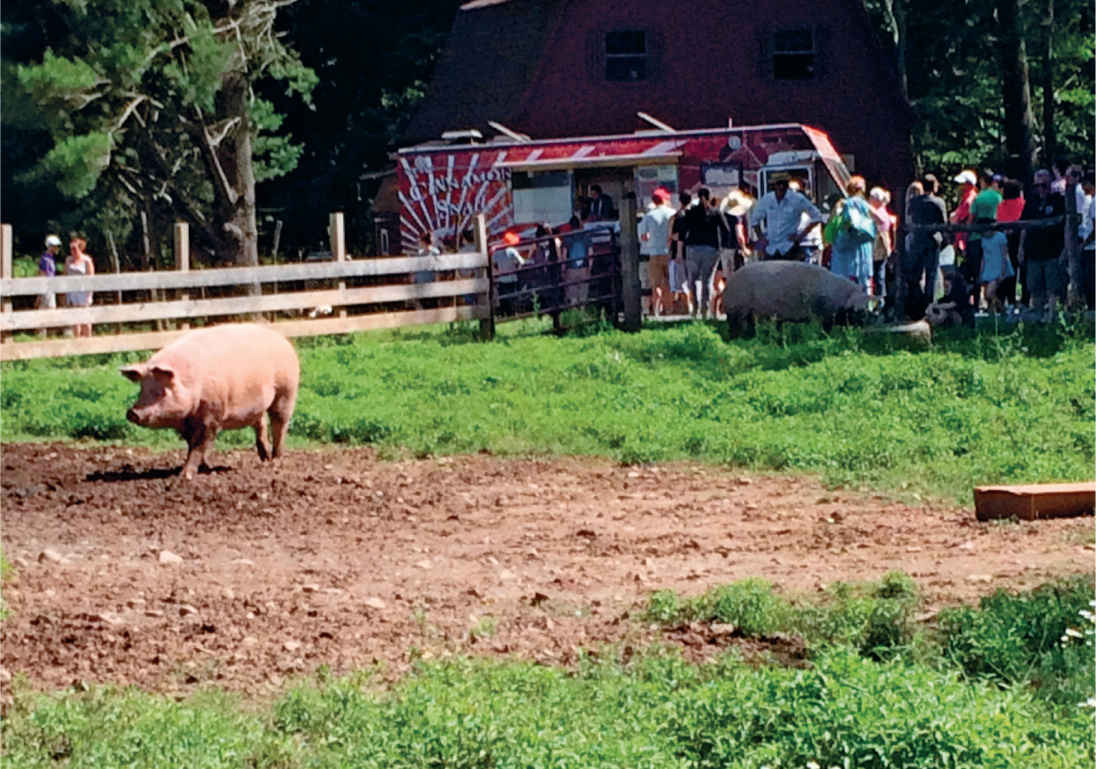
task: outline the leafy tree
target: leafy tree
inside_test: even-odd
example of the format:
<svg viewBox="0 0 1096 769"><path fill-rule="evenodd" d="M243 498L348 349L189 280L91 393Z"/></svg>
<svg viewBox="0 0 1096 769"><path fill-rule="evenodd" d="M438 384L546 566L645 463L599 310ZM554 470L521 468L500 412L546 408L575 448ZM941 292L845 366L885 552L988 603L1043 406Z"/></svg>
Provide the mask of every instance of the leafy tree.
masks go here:
<svg viewBox="0 0 1096 769"><path fill-rule="evenodd" d="M1035 0L1017 3L1011 0L863 0L883 37L892 41L910 101L919 119L912 136L916 161L920 169L949 171L965 166L989 165L1026 177L1030 155L1045 165L1058 153L1091 159L1094 136L1092 118L1096 103L1096 75L1093 68L1093 11L1090 3L1079 0ZM1029 73L1021 78L1020 47L1026 48L1023 69ZM1053 15L1047 16L1048 4L1053 3ZM1034 122L1036 113L1042 117L1041 125ZM1032 89L1026 79L1040 87Z"/></svg>
<svg viewBox="0 0 1096 769"><path fill-rule="evenodd" d="M198 238L222 261L250 264L258 263L255 182L285 174L295 166L301 149L278 131L283 120L269 101L256 96L254 85L272 79L306 102L316 79L274 26L279 12L293 0L61 0L27 12L49 29L40 60L15 66L19 97L26 96L34 111L24 122L34 122L50 134L52 146L22 181L51 180L64 196L80 201L92 196L117 212L144 213L155 222L181 217L194 224Z"/></svg>
<svg viewBox="0 0 1096 769"><path fill-rule="evenodd" d="M316 110L266 88L264 93L286 116L286 128L291 134L308 138L298 166L292 173L264 186L264 203L286 212L283 241L304 245L324 241L328 213L337 209L347 213L348 241L356 249L366 249L371 233L369 207L384 174L392 169L391 152L400 146L399 138L423 95L459 4L458 0L406 0L400 3L372 3L319 0L300 0L285 10L286 23L302 61L319 75L312 97Z"/></svg>

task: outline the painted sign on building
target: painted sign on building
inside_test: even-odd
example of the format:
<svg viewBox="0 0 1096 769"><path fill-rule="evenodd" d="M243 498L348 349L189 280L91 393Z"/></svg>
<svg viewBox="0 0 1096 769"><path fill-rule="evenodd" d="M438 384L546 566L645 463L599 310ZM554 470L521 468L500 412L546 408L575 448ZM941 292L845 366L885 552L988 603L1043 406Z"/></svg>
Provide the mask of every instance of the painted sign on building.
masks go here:
<svg viewBox="0 0 1096 769"><path fill-rule="evenodd" d="M400 239L405 252L414 252L422 232L431 231L436 242L452 249L479 213L485 214L489 234L497 235L509 227L540 222L556 225L565 222L580 205L579 197L592 184L606 185L611 181L622 189L635 193L642 207L655 187L692 191L704 184L720 197L736 187L754 195L764 192L764 172L768 158L785 158L793 150L801 160L804 189L818 201L842 188L850 175L824 132L797 124L522 142L503 144L410 148L399 151L398 186L400 204ZM796 168L782 164L781 168L796 173Z"/></svg>

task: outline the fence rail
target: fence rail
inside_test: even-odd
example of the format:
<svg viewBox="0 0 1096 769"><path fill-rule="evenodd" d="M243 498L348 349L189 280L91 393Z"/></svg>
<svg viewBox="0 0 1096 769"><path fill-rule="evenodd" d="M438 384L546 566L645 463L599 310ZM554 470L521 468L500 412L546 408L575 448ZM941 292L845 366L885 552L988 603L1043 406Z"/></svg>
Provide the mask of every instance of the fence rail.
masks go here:
<svg viewBox="0 0 1096 769"><path fill-rule="evenodd" d="M377 285L347 286L346 280L380 278L404 279L409 274L425 270L434 272L487 271L488 255L484 225L477 221L477 250L426 257L347 259L342 246L341 215L332 215L332 261L251 267L188 270L188 254L176 253L177 270L71 276L16 278L12 276L11 227L3 224L0 237L0 360L154 349L185 333L188 320L285 312L298 317L274 321L279 331L291 337L333 334L417 324L487 319L492 313L488 301L490 286L489 277L467 277L421 283L389 282ZM86 324L162 324L177 321L179 329L150 331L131 327L122 333L76 338L13 340L12 333ZM129 297L132 301L55 309L18 309L12 300L50 293L58 295L79 291L95 292L112 302ZM206 289L222 289L235 286L248 293L239 296L199 297ZM185 225L176 225L176 244L186 245ZM362 308L361 314L349 314L346 308ZM475 304L464 303L468 296L475 296ZM423 307L424 300L439 306ZM150 296L164 296L164 300L151 300Z"/></svg>
<svg viewBox="0 0 1096 769"><path fill-rule="evenodd" d="M622 207L620 242L609 228L590 231L591 245L586 256L587 272L577 276L564 273L564 256L557 251L550 264L534 264L520 270L521 287L501 293L482 214L474 219L475 250L443 255L347 259L341 214L331 214L331 261L263 266L190 270L187 225L175 224L175 270L99 274L91 276L13 277L11 225L0 225L0 361L156 349L185 333L191 321L288 313L292 317L275 319L273 325L288 337L336 334L420 324L478 320L484 337L493 337L495 321L549 313L559 331L561 310L591 305L605 309L614 320L622 308L627 328L639 328L638 246L635 237L634 200L629 198ZM29 309L30 297L93 291L102 303L86 307ZM117 324L123 331L79 337L46 337L47 329L81 325ZM424 272L447 278L415 283L409 276ZM579 298L567 297L570 288L588 286ZM13 334L37 331L37 337L14 339ZM537 249L537 240L521 242L522 249ZM504 318L498 314L501 300L508 299ZM347 285L348 281L365 281L367 285Z"/></svg>

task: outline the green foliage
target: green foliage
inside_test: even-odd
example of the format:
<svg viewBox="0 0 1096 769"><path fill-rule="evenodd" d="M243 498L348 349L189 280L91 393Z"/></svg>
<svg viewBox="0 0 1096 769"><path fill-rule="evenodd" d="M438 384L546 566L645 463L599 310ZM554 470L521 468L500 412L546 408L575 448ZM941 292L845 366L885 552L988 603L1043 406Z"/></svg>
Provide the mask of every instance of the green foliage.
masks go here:
<svg viewBox="0 0 1096 769"><path fill-rule="evenodd" d="M906 42L905 47L909 97L917 118L912 136L917 168L944 176L965 167L1006 168L1008 159L1005 151L1000 62L997 55L1001 37L995 3L982 0L961 0L957 2L868 0L864 1L883 39L896 39L885 10L889 7L906 18ZM1093 68L1093 12L1090 4L1076 0L1055 0L1053 26L1047 26L1047 2L1021 3L1020 24L1030 72L1030 94L1041 163L1048 167L1052 159L1046 151L1042 85L1047 76L1045 53L1049 32L1053 53L1050 65L1055 128L1058 144L1054 155L1065 155L1091 164L1094 137L1092 115L1096 105L1096 72Z"/></svg>
<svg viewBox="0 0 1096 769"><path fill-rule="evenodd" d="M63 765L72 769L105 769L109 767L189 767L193 769L217 769L243 766L294 767L296 751L289 740L266 728L259 719L242 711L231 699L220 695L202 695L184 704L142 693L134 689L122 690L103 688L84 694L61 694L36 698L31 710L19 711L5 720L5 742L6 764L28 768Z"/></svg>
<svg viewBox="0 0 1096 769"><path fill-rule="evenodd" d="M818 473L829 484L878 487L907 497L930 494L970 503L970 489L977 484L1085 479L1094 461L1091 323L1070 327L1012 329L942 337L924 353L888 348L876 338L855 331L832 335L799 329L800 338L769 345L760 339L728 344L709 325L689 324L628 335L611 331L559 339L526 334L539 326L516 324L493 344L472 343L462 328L419 329L298 342L303 380L289 439L294 443L372 444L388 455L426 456L461 453L606 455L624 463L694 459L756 469ZM6 440L111 435L147 445L175 446L174 435L131 427L123 418L136 390L116 373L123 356L7 363L0 370L5 384L0 397L0 434ZM247 445L245 432L221 437L222 445ZM90 392L86 397L71 393L74 377Z"/></svg>
<svg viewBox="0 0 1096 769"><path fill-rule="evenodd" d="M281 81L294 99L305 95L316 79L274 26L281 3L265 0L213 5L195 0L88 0L23 5L4 18L4 99L10 95L17 114L3 117L20 130L18 153L5 141L3 159L16 158L17 172L4 171L5 194L10 172L14 190L47 198L58 219L78 222L81 229L124 236L139 212L147 212L153 240L175 218L192 222L194 245L231 257L241 250L222 225L248 218L256 180L282 176L294 167L302 151L281 128L281 119L268 100L253 99L253 88L267 81ZM83 201L79 212L71 212L72 204L39 188L50 185L65 198ZM254 175L235 156L240 151L255 154ZM242 130L257 147L250 149L237 139Z"/></svg>
<svg viewBox="0 0 1096 769"><path fill-rule="evenodd" d="M886 659L901 653L910 645L914 633L912 614L918 603L917 587L907 575L894 571L885 576L877 584L855 585L840 583L830 586L821 600L806 602L793 600L776 593L772 584L762 579L749 579L712 589L692 599L682 599L672 591L656 591L649 598L642 617L668 626L685 622L730 623L742 636L759 638L779 633L800 634L812 649L836 646L851 648L871 659Z"/></svg>
<svg viewBox="0 0 1096 769"><path fill-rule="evenodd" d="M789 610L787 603L775 595L772 584L762 579L749 579L718 588L700 597L689 609L689 614L697 619L733 624L746 636L763 636L782 630L786 626Z"/></svg>
<svg viewBox="0 0 1096 769"><path fill-rule="evenodd" d="M1005 685L1030 681L1042 689L1048 699L1067 705L1074 705L1092 696L1096 669L1091 648L1064 642L1067 630L1082 625L1081 616L1093 599L1092 576L1084 576L1059 584L1048 585L1028 594L1015 594L1001 590L982 600L978 609L967 607L948 610L940 615L941 630L944 636L944 654L969 676L989 679Z"/></svg>
<svg viewBox="0 0 1096 769"><path fill-rule="evenodd" d="M1078 709L1054 717L1025 692L965 682L955 674L901 661L875 662L838 648L819 656L808 670L747 666L729 656L709 666L688 665L675 655L646 653L626 663L587 660L572 672L525 663L460 660L419 666L411 676L387 691L372 687L360 676L299 685L268 708L237 708L228 699L206 695L183 703L130 691L99 690L48 696L21 693L5 727L5 758L18 767L124 767L363 767L634 767L676 769L833 766L878 767L978 767L1067 769L1092 763L1091 720Z"/></svg>
<svg viewBox="0 0 1096 769"><path fill-rule="evenodd" d="M97 184L100 175L108 166L110 162L112 143L109 135L102 133L67 136L61 139L45 157L38 172L53 176L62 193L73 198L82 198L89 194Z"/></svg>

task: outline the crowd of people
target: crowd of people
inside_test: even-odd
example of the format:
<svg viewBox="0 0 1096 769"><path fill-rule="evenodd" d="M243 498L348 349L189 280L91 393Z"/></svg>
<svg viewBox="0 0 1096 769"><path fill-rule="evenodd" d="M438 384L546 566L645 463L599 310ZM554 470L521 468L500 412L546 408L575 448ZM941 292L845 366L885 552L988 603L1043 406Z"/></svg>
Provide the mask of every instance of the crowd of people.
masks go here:
<svg viewBox="0 0 1096 769"><path fill-rule="evenodd" d="M670 190L656 187L637 225L646 314L713 318L721 314L722 291L730 274L751 260L795 260L819 265L859 285L885 317L892 320L926 319L935 324L972 324L977 313L1018 313L1027 307L1039 319L1051 318L1068 285L1064 237L1065 189L1076 189L1077 230L1083 273L1080 277L1089 309L1094 306L1093 174L1068 165L1057 174L1039 169L1026 196L1021 183L993 172L964 170L952 178L955 207L950 212L937 177L929 172L907 186L901 217L892 210L892 193L880 187L869 188L863 176L852 175L843 193L817 205L801 180L789 173L770 173L767 192L756 200L743 189L732 189L721 198L706 187L679 193L674 207ZM611 199L597 186L578 204L572 221L558 227L540 226L535 246L520 247L517 234L506 232L506 246L495 251L494 266L504 313L528 310L532 296L544 299L537 287L550 276L532 265L558 263L562 266L551 282L563 282L564 292L546 299L552 305L585 303L592 273L600 272L591 257L591 232L615 223L617 213ZM1027 221L1023 229L992 229L992 224ZM506 297L525 295L524 305Z"/></svg>
<svg viewBox="0 0 1096 769"><path fill-rule="evenodd" d="M1082 265L1079 280L1088 309L1096 308L1093 295L1096 286L1093 223L1096 213L1092 172L1083 173L1079 167L1062 164L1057 173L1039 169L1027 196L1020 182L988 170L977 173L966 169L953 178L956 207L949 213L938 178L930 173L911 183L905 193L903 240L898 243L900 218L891 208L891 192L879 187L868 188L863 176L851 176L843 195L825 202L826 213L811 200L799 179L777 172L769 176L769 191L756 201L737 189L720 199L707 188L680 194L676 212L669 204L669 192L657 189L638 228L642 258L648 263L650 296L649 313L714 317L720 310L719 301L726 276L750 260L796 260L819 265L857 284L890 320L925 318L935 324L973 324L976 314L1032 312L1037 320L1050 320L1065 294L1069 279L1064 235L1066 226L1076 227ZM1066 189L1075 189L1077 222L1065 222ZM1022 229L992 229L994 223L1027 222Z"/></svg>

